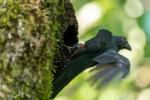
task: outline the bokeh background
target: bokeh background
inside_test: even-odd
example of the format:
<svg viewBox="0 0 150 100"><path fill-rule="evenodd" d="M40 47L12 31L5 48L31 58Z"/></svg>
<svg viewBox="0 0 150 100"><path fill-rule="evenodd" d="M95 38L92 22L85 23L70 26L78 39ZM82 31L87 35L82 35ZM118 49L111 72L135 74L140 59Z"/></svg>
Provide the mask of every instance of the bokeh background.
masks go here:
<svg viewBox="0 0 150 100"><path fill-rule="evenodd" d="M127 37L128 40L132 48L132 51L123 50L119 52L130 60L131 64L131 70L129 75L125 79L120 82L114 83L112 81L112 84L97 91L92 87L91 87L87 81L89 75L88 70L85 71L77 77L66 87L61 92L56 98L55 100L150 100L150 0L70 0L73 4L76 11L76 14L79 25L79 33L80 42L83 42L96 35L97 31L101 28L106 28L110 30L114 35L119 35Z"/></svg>

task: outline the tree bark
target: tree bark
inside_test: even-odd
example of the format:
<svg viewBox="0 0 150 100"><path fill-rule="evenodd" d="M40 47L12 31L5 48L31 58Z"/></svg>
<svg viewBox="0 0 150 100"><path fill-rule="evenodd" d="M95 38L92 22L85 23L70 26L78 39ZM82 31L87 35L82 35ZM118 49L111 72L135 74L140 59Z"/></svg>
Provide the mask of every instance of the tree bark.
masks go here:
<svg viewBox="0 0 150 100"><path fill-rule="evenodd" d="M1 0L0 3L0 62L0 99L5 100L48 100L52 93L52 81L55 75L69 62L71 53L66 46L71 46L78 42L77 33L78 35L78 26L73 7L69 1L70 0L6 0Z"/></svg>

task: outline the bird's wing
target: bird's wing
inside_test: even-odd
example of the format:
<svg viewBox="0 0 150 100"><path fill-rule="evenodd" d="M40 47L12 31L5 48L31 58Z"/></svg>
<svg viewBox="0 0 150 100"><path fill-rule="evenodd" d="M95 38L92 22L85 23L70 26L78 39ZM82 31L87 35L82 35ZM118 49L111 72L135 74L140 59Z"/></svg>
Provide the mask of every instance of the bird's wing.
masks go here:
<svg viewBox="0 0 150 100"><path fill-rule="evenodd" d="M89 81L93 84L97 83L96 86L100 87L106 85L112 81L113 79L118 78L116 79L120 78L119 79L123 78L128 74L129 70L130 64L127 58L124 57L116 52L111 51L107 51L109 52L106 52L95 58L94 61L97 62L96 68L95 66L91 71L90 71L92 75L89 79Z"/></svg>
<svg viewBox="0 0 150 100"><path fill-rule="evenodd" d="M100 29L96 36L89 40L85 42L85 44L87 51L95 51L105 48L107 45L107 43L108 45L110 41L111 43L112 38L112 34L109 30L105 29L101 29L101 31Z"/></svg>
<svg viewBox="0 0 150 100"><path fill-rule="evenodd" d="M97 66L98 66L111 63L116 63L118 59L117 55L118 57L118 53L116 51L112 50L109 50L105 52L94 58L93 61L98 63Z"/></svg>
<svg viewBox="0 0 150 100"><path fill-rule="evenodd" d="M123 74L118 72L120 72L118 68L114 66L110 65L105 66L107 65L101 67L103 67L103 68L96 71L97 70L94 70L90 73L92 74L90 78L88 79L90 83L92 86L95 85L96 85L96 88L99 89L99 88L104 86L108 84L114 79L119 77L120 76L117 77L117 75Z"/></svg>

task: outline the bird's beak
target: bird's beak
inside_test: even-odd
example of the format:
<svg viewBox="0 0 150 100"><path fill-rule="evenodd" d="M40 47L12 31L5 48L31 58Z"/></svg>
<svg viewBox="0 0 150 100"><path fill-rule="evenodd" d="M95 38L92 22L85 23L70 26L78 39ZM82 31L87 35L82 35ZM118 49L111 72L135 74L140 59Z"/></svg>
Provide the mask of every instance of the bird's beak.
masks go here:
<svg viewBox="0 0 150 100"><path fill-rule="evenodd" d="M127 45L124 45L126 49L131 51L132 50L130 45L129 44L125 44Z"/></svg>

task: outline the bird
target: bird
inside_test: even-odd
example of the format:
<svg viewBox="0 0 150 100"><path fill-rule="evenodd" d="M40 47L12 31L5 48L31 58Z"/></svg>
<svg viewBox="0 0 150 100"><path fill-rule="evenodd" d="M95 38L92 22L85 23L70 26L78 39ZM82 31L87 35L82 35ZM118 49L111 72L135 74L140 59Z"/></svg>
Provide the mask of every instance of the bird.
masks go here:
<svg viewBox="0 0 150 100"><path fill-rule="evenodd" d="M119 76L119 78L123 78L127 76L129 72L130 68L130 64L129 60L125 57L119 54L118 52L122 49L126 49L131 50L131 48L128 43L126 39L126 38L119 36L113 36L114 43L112 40L112 43L109 44L107 49L106 51L95 58L94 57L93 61L97 62L96 68L95 66L90 72L92 72L92 76L89 79L89 80L93 85L96 84L96 89L99 89L101 86L108 85L108 83L110 83L115 77Z"/></svg>
<svg viewBox="0 0 150 100"><path fill-rule="evenodd" d="M126 49L131 50L131 48L126 38L119 36L112 36L112 34L109 30L105 29L101 29L96 36L89 40L85 42L84 46L81 48L80 46L76 47L78 51L78 53L75 53L73 58L71 60L55 79L53 81L53 93L51 97L52 98L54 98L68 83L82 72L87 69L93 67L94 67L90 72L94 72L94 70L98 70L97 71L94 75L92 75L90 80L94 82L95 81L100 80L97 78L101 78L100 74L104 73L104 75L107 75L109 71L111 72L111 74L109 75L115 74L122 71L124 76L122 78L126 76L128 74L130 66L130 63L127 58L124 57L118 54L118 51L122 49ZM99 71L99 68L103 67L105 67L101 65L109 65L110 70L107 67L105 68L106 72L104 71ZM114 77L110 78L110 77L105 79L109 81L109 78L112 79ZM80 51L80 49L85 49ZM95 67L93 66L97 66ZM113 68L113 72L112 70ZM114 58L116 59L113 59Z"/></svg>

